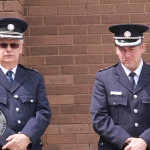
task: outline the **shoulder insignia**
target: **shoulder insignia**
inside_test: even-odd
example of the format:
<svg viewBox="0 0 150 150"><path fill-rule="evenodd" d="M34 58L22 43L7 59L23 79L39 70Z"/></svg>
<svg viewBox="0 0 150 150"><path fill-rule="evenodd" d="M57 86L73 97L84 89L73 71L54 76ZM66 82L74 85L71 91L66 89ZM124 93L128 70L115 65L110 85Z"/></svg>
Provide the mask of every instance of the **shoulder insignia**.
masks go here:
<svg viewBox="0 0 150 150"><path fill-rule="evenodd" d="M104 71L109 69L113 67L115 67L119 64L118 63L114 65L112 65L109 67L102 69L98 70L98 72Z"/></svg>
<svg viewBox="0 0 150 150"><path fill-rule="evenodd" d="M36 69L30 68L28 68L20 64L19 65L19 66L25 69L33 71L39 73Z"/></svg>

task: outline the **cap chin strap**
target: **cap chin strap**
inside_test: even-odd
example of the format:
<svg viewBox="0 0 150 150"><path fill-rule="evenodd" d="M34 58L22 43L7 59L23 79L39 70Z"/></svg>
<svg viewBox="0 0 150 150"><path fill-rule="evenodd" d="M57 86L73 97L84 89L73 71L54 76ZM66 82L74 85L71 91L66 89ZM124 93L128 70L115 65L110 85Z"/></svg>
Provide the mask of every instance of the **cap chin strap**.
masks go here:
<svg viewBox="0 0 150 150"><path fill-rule="evenodd" d="M141 41L143 40L139 39L135 42L127 43L123 43L119 42L116 38L115 40L115 44L121 47L130 46L137 46L141 44L143 42Z"/></svg>

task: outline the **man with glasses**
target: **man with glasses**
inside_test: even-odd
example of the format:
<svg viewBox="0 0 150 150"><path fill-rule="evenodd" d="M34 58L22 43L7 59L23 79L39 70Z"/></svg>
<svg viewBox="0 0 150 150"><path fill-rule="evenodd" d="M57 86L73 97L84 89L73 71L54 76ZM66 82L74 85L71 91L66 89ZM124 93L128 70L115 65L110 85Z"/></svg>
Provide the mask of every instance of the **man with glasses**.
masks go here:
<svg viewBox="0 0 150 150"><path fill-rule="evenodd" d="M50 122L51 114L48 101L46 97L46 93L43 78L41 74L36 71L26 68L18 63L19 55L22 54L23 44L23 34L26 30L28 26L26 22L20 19L14 18L0 18L0 149L21 150L42 150L42 146L43 146L42 142L40 138L45 131Z"/></svg>
<svg viewBox="0 0 150 150"><path fill-rule="evenodd" d="M150 150L150 66L146 64L142 58L142 54L144 53L146 45L143 41L143 33L147 31L148 27L144 25L136 24L119 24L110 27L109 30L115 34L114 38L116 49L116 53L120 59L120 63L100 71L96 73L95 80L92 97L91 108L92 119L93 127L96 133L100 135L100 139L98 145L98 150Z"/></svg>

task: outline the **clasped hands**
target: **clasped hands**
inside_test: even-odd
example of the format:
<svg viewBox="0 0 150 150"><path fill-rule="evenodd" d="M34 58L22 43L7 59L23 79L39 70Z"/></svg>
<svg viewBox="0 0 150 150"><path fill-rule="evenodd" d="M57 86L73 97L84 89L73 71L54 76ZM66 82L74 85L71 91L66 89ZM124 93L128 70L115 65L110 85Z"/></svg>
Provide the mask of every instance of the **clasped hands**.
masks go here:
<svg viewBox="0 0 150 150"><path fill-rule="evenodd" d="M24 134L15 134L10 136L6 139L7 143L8 144L6 144L1 148L4 150L8 148L10 150L27 150L27 146L28 146L30 142L29 137Z"/></svg>
<svg viewBox="0 0 150 150"><path fill-rule="evenodd" d="M125 142L126 143L130 143L123 149L126 150L146 150L147 146L147 144L142 138L138 138L130 137L132 138L128 138Z"/></svg>

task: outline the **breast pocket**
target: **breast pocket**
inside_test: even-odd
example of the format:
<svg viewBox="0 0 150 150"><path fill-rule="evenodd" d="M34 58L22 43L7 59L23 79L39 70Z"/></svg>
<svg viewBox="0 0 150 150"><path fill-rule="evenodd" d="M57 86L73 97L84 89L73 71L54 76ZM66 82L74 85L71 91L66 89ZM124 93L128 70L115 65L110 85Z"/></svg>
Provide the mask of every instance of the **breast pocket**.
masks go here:
<svg viewBox="0 0 150 150"><path fill-rule="evenodd" d="M22 103L22 108L24 112L26 112L27 115L28 113L30 117L31 116L35 115L35 110L37 101L36 100L36 96L34 95L22 95L21 94L20 99Z"/></svg>
<svg viewBox="0 0 150 150"><path fill-rule="evenodd" d="M142 122L145 123L150 123L150 97L141 97L142 105Z"/></svg>
<svg viewBox="0 0 150 150"><path fill-rule="evenodd" d="M127 114L126 112L127 102L127 98L119 97L108 97L108 103L110 108L111 114L112 117L115 123L120 124L126 124L126 118Z"/></svg>

